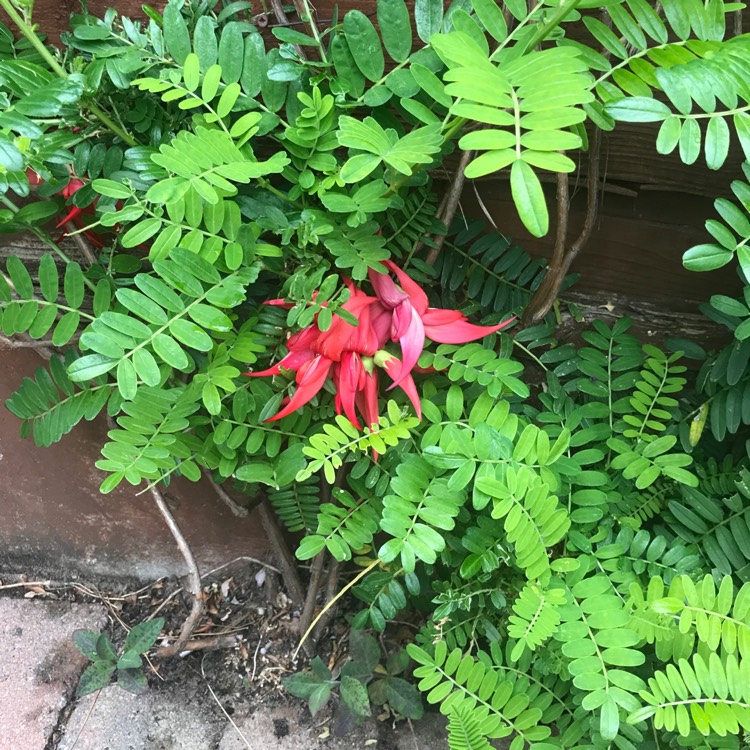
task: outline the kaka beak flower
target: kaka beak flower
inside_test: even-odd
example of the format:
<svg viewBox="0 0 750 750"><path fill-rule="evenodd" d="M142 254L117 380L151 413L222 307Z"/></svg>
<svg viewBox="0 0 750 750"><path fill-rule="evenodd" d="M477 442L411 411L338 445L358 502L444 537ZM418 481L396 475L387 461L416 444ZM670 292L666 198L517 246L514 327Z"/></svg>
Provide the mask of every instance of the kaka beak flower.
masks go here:
<svg viewBox="0 0 750 750"><path fill-rule="evenodd" d="M384 265L398 278L400 288L391 278L389 274L379 274L371 269L368 277L382 306L392 311L391 340L400 344L403 357L399 373L388 390L400 385L414 369L423 349L426 338L438 343L453 344L468 343L500 330L512 322L514 317L495 326L481 326L470 323L460 311L436 308L430 308L427 296L422 288L392 261L384 261Z"/></svg>
<svg viewBox="0 0 750 750"><path fill-rule="evenodd" d="M359 415L367 428L379 423L378 393L379 385L378 368L383 369L392 382L388 389L401 387L421 420L421 404L412 372L429 372L416 365L427 339L446 344L466 343L498 331L512 322L513 318L494 326L472 325L460 311L429 307L427 295L419 285L391 261L385 261L389 273L381 274L370 271L369 277L376 296L369 296L348 279L343 279L350 292L350 298L341 307L357 319L357 326L336 315L326 331L320 331L316 322L290 337L287 342L288 353L274 365L262 371L244 373L252 377L276 376L285 371L296 371L296 389L277 414L265 421L269 422L284 418L310 401L322 389L330 374L335 387L335 407L338 414L343 413L357 429L361 429ZM400 343L402 355L400 359L383 348L389 340ZM265 304L292 307L282 299L273 299ZM398 278L398 284L390 277L391 272Z"/></svg>

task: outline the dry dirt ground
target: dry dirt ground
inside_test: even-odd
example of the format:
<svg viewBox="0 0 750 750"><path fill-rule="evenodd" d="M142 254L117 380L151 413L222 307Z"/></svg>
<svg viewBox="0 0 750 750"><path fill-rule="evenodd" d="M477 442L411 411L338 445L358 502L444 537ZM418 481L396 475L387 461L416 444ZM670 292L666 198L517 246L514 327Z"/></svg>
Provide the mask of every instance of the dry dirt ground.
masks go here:
<svg viewBox="0 0 750 750"><path fill-rule="evenodd" d="M334 699L313 718L304 703L286 693L281 678L305 667L305 657L293 658L298 641L296 610L260 565L240 561L204 579L208 613L194 634L194 646L220 646L198 649L168 661L151 660L147 668L149 690L136 697L113 685L95 695L76 700L70 696L45 744L30 750L271 750L447 750L443 717L430 713L425 720L409 725L376 706L373 717L357 725ZM52 582L6 588L8 582L19 583L19 576L1 576L0 595L26 599L32 618L34 602L56 602L53 609L93 604L116 646L121 645L130 627L151 616L165 616L165 635L177 633L190 605L175 580L163 580L144 587L120 582ZM317 651L335 673L348 660L346 613L339 613L318 644ZM385 637L381 641L385 655L399 643Z"/></svg>

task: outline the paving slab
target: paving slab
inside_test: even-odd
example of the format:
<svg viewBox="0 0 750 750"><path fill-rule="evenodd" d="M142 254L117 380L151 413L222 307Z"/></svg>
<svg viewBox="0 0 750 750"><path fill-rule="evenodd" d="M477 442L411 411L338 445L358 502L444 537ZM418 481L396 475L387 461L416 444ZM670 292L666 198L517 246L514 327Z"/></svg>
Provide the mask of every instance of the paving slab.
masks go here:
<svg viewBox="0 0 750 750"><path fill-rule="evenodd" d="M55 750L117 750L213 750L217 745L226 721L212 702L208 693L204 696L195 694L184 684L168 684L165 690L152 687L146 692L136 695L129 693L114 685L101 691L92 710L93 696L87 696L79 701L68 721L63 735Z"/></svg>
<svg viewBox="0 0 750 750"><path fill-rule="evenodd" d="M75 649L72 639L73 632L79 628L99 630L106 624L105 610L100 606L95 605L7 598L0 598L0 746L14 750L44 750L57 724L61 713L68 703L87 660Z"/></svg>

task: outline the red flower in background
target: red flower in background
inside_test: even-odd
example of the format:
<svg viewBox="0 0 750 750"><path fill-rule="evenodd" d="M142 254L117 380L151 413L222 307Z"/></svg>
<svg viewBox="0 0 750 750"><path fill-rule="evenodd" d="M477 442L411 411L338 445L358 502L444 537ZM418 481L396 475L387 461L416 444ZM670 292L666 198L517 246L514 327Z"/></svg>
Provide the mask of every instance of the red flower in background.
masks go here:
<svg viewBox="0 0 750 750"><path fill-rule="evenodd" d="M341 307L358 320L356 327L337 315L328 330L320 331L316 322L290 337L287 343L288 354L273 366L263 371L245 373L253 377L275 376L286 370L296 372L297 389L280 411L265 421L282 419L306 404L321 390L330 375L336 389L335 404L337 413L343 413L360 430L359 412L368 427L379 422L378 398L379 386L378 369L383 369L392 381L389 389L399 386L406 394L421 419L421 405L412 375L427 338L439 343L459 344L475 340L500 330L512 322L513 318L494 326L472 325L460 311L430 308L425 291L390 260L385 262L389 270L397 276L398 286L389 275L371 271L369 277L376 296L369 296L347 279L344 280L351 292L350 299ZM401 345L402 360L385 350L388 339ZM265 304L287 306L283 300L272 300Z"/></svg>
<svg viewBox="0 0 750 750"><path fill-rule="evenodd" d="M57 222L56 229L64 228L70 221L79 229L83 229L84 236L97 248L101 248L105 246L97 234L89 230L84 230L87 224L84 219L85 216L93 214L96 201L91 205L84 208L73 205L66 215ZM57 194L67 200L85 185L83 181L73 175L67 185ZM27 177L30 185L35 188L45 181L30 167L27 171ZM58 241L63 239L68 233L64 229Z"/></svg>

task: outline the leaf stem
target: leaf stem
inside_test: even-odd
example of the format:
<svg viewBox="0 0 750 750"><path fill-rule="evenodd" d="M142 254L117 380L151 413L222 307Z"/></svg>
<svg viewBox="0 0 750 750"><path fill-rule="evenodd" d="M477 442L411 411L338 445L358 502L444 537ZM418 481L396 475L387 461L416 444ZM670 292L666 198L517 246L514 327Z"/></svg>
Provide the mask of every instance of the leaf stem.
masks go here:
<svg viewBox="0 0 750 750"><path fill-rule="evenodd" d="M31 24L17 12L10 0L0 0L0 5L17 27L21 33L39 53L55 74L62 79L68 78L68 73L42 41ZM139 145L137 141L129 134L119 126L97 105L91 101L87 101L86 106L93 115L109 129L131 147Z"/></svg>

